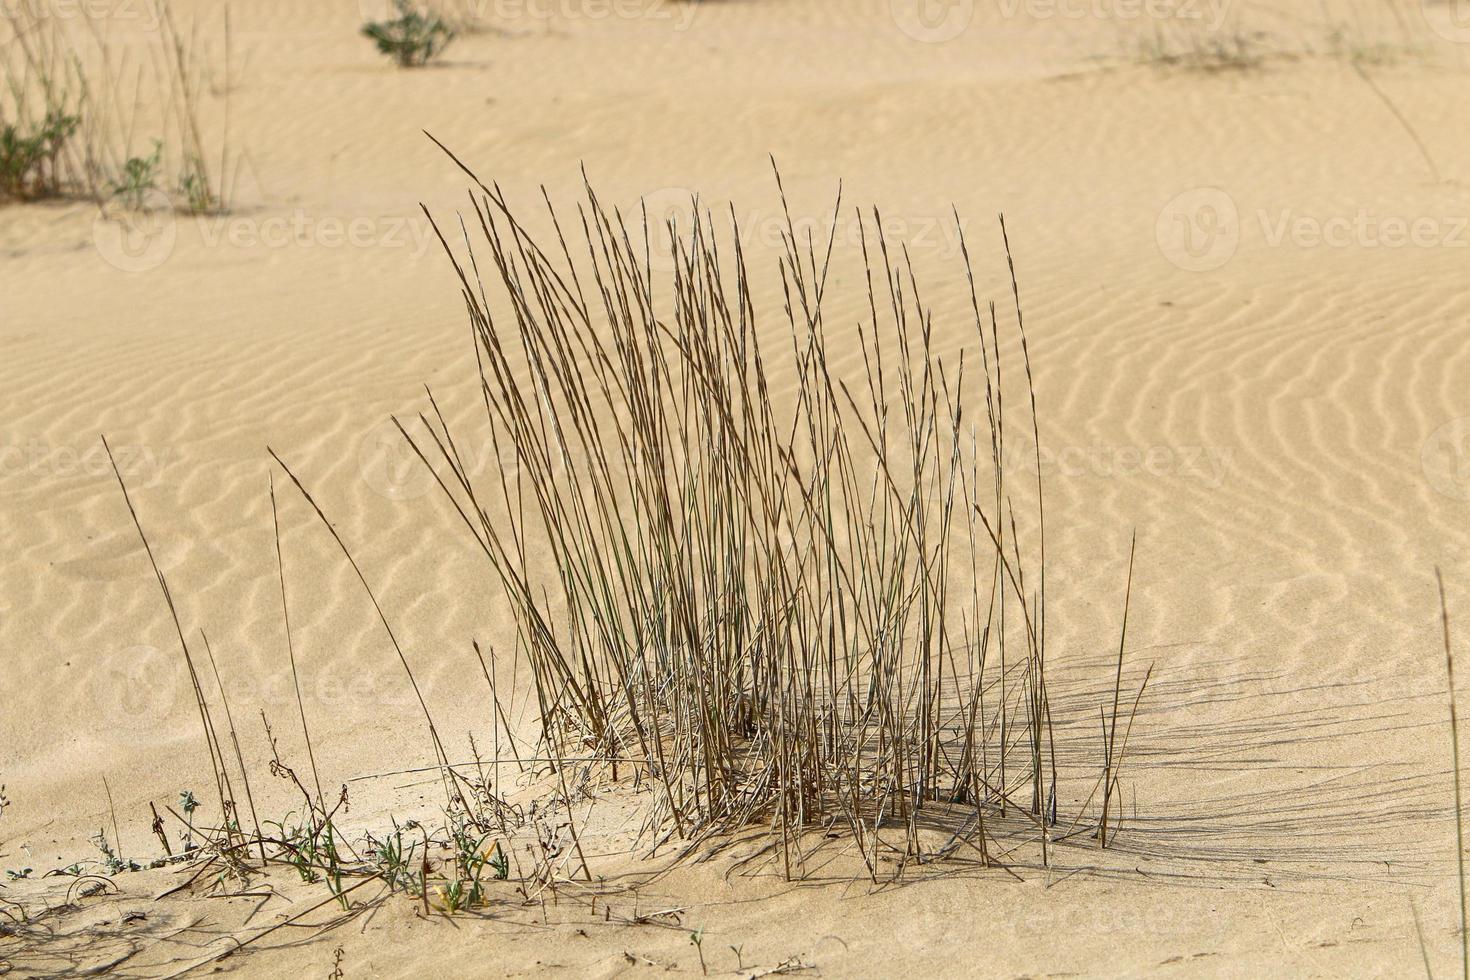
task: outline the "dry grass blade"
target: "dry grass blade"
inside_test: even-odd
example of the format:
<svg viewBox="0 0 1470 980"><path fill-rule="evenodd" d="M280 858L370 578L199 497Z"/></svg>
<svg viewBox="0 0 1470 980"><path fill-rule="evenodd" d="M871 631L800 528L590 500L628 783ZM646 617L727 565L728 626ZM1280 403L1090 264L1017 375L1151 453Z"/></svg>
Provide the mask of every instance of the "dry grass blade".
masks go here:
<svg viewBox="0 0 1470 980"><path fill-rule="evenodd" d="M282 469L329 533L349 564L370 600L377 616L386 633L403 668L426 720L436 760L440 766L449 802L460 804L463 813L473 812L457 783L428 705L407 658L374 592L361 568L336 529L331 523L313 497L289 467L269 446L266 450Z"/></svg>
<svg viewBox="0 0 1470 980"><path fill-rule="evenodd" d="M1099 825L1098 834L1100 846L1105 848L1107 844L1108 820L1112 790L1115 780L1114 767L1118 714L1126 639L1128 614L1131 602L1131 589L1137 540L1135 532L1131 543L1123 613L1120 635L1110 724L1108 733L1104 763L1102 813Z"/></svg>
<svg viewBox="0 0 1470 980"><path fill-rule="evenodd" d="M1436 578L1441 608L1441 617L1448 683L1448 703L1451 738L1453 777L1455 799L1457 868L1460 899L1460 930L1462 961L1462 976L1470 980L1470 936L1467 932L1467 884L1465 874L1463 805L1461 787L1461 776L1453 656L1451 643L1448 610L1441 571L1436 567Z"/></svg>
<svg viewBox="0 0 1470 980"><path fill-rule="evenodd" d="M209 707L185 635L172 594L142 525L125 482L105 436L102 441L136 530L143 545L171 618L194 693L211 767L213 772L224 823L228 827L235 806L223 755L210 713Z"/></svg>
<svg viewBox="0 0 1470 980"><path fill-rule="evenodd" d="M282 616L293 685L302 731L317 797L317 806L325 813L325 804L303 699L292 632L287 594L277 501L274 489L274 475L269 477L269 489L276 560L281 599Z"/></svg>

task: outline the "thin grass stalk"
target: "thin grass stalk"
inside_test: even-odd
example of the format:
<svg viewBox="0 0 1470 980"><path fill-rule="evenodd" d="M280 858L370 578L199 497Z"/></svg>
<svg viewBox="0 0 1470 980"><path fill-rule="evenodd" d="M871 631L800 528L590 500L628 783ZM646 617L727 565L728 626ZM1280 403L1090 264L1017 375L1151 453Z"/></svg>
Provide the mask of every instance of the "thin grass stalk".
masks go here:
<svg viewBox="0 0 1470 980"><path fill-rule="evenodd" d="M1448 703L1451 737L1453 778L1455 797L1457 866L1460 901L1460 929L1462 961L1462 976L1470 980L1470 935L1467 931L1467 885L1465 873L1463 801L1461 789L1461 776L1453 658L1450 635L1448 610L1441 571L1436 567L1436 580L1441 608L1441 619L1448 683Z"/></svg>
<svg viewBox="0 0 1470 980"><path fill-rule="evenodd" d="M172 595L134 506L129 492L106 438L102 435L101 440L121 490L135 528L143 545L168 610L189 676L216 786L223 822L229 827L229 817L234 807L233 797L228 788L228 778L207 703Z"/></svg>

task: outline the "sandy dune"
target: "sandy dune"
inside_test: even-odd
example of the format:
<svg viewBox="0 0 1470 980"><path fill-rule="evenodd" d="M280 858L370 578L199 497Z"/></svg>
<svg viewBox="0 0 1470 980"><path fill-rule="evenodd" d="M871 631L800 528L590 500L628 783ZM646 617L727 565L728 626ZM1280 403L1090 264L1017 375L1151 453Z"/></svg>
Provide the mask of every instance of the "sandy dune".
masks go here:
<svg viewBox="0 0 1470 980"><path fill-rule="evenodd" d="M268 445L311 486L371 578L458 753L484 728L485 694L469 642L506 643L506 607L433 488L394 440L388 417L425 410L427 383L455 419L477 411L472 350L456 283L418 203L452 227L467 181L420 130L427 130L516 201L574 200L585 168L609 201L677 208L691 190L742 219L764 308L778 311L776 156L795 212L822 218L841 179L848 204L881 206L887 228L906 240L935 312L939 347L973 342L951 205L963 216L985 296L1009 296L995 212L1004 210L1025 297L1045 451L1054 650L1077 669L1104 664L1114 643L1130 532L1140 538L1127 671L1156 668L1140 717L1135 821L1111 851L1063 850L1051 872L945 874L880 890L833 872L792 887L760 862L683 865L646 886L640 911L679 908L678 921L627 926L633 898L611 898L613 919L577 903L505 908L482 923L424 919L402 903L323 935L292 929L220 964L247 974L329 973L339 944L347 977L552 972L600 976L700 968L688 933L703 926L711 973L803 960L827 976L1108 974L1407 975L1423 969L1412 906L1437 972L1457 957L1452 795L1434 566L1443 568L1451 611L1470 624L1470 197L1464 56L1439 5L1290 3L1284 12L1232 6L1229 24L1260 33L1269 56L1255 71L1197 72L1128 58L1151 25L1101 3L1072 18L1031 3L934 4L970 15L954 38L926 44L901 0L780 0L647 6L638 17L595 17L578 5L491 20L423 72L395 72L357 34L357 4L235 0L229 137L242 162L229 215L172 219L159 250L130 255L89 205L37 204L0 210L0 642L0 780L12 802L0 823L0 867L45 870L95 856L87 837L110 822L106 777L125 848L151 854L148 807L210 782L172 629L99 443L112 442L188 628L206 630L229 686L248 762L264 771L263 708L288 754L300 756L271 533ZM291 613L319 766L327 783L432 764L412 696L363 594L309 512L293 499L281 511ZM118 878L123 895L45 919L49 941L0 939L22 974L99 964L141 945L118 969L165 975L322 893L286 887L282 899L151 898L180 879L157 871ZM417 777L352 782L351 822L367 826L426 803ZM850 224L840 236L830 322L857 321L866 303ZM608 878L640 873L612 819L593 842ZM54 878L9 883L0 898L57 904L66 891ZM1326 17L1346 26L1367 78L1331 42ZM482 473L499 465L489 445L470 449ZM518 691L516 722L531 726L529 693ZM212 4L178 4L208 25Z"/></svg>

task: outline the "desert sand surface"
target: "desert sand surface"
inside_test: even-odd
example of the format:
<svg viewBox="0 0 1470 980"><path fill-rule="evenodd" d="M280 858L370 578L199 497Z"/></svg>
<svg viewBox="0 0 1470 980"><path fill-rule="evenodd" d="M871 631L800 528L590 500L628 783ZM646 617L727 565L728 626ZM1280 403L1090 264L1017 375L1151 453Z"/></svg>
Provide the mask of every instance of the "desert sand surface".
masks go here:
<svg viewBox="0 0 1470 980"><path fill-rule="evenodd" d="M357 33L365 11L349 0L231 0L231 70L205 101L206 126L237 154L226 214L166 215L134 252L90 202L52 201L0 207L0 784L0 868L36 870L0 891L29 917L0 941L9 975L434 976L699 974L759 976L779 967L824 976L1401 976L1460 969L1454 805L1436 566L1461 644L1470 632L1470 116L1464 112L1470 26L1433 1L1196 5L1202 21L1124 4L933 3L926 21L904 0L736 0L698 3L494 5L429 68L396 70ZM962 217L982 299L1011 300L996 212L1003 212L1021 287L1044 450L1051 663L1110 688L1131 534L1138 533L1123 689L1153 673L1138 709L1124 823L1106 851L1085 837L1040 853L1018 844L1011 873L964 860L912 868L900 882L873 885L837 839L792 883L753 837L700 860L635 840L638 801L610 782L596 787L582 842L596 878L451 917L398 895L341 920L329 904L219 960L220 952L331 897L281 870L217 889L179 865L118 875L97 894L49 870L98 861L97 831L140 862L158 856L151 812L213 782L173 627L99 439L111 443L191 641L204 629L225 680L260 809L291 807L290 787L269 775L263 709L286 758L305 772L281 607L268 480L276 479L295 652L321 782L351 789L344 825L358 831L434 812L434 761L412 693L359 581L266 452L272 448L311 489L372 583L456 760L486 749L494 723L471 641L506 651L510 614L484 561L388 420L428 411L427 385L453 420L482 411L460 285L420 205L456 237L470 182L424 131L534 214L542 191L574 208L586 172L606 202L667 214L691 195L741 217L758 313L779 315L781 202L769 160L776 158L792 212L825 222L841 179L845 208L874 206L908 251L934 311L935 347L954 352L975 340L953 209ZM1161 25L1171 33L1248 35L1260 63L1211 70L1139 56ZM866 314L858 243L843 210L827 316L835 331ZM534 738L534 696L503 655L496 667L515 727ZM175 16L217 39L221 5L175 0ZM118 39L151 27L119 6L107 14ZM470 444L471 469L494 473L495 447ZM1061 810L1075 813L1088 785L1063 786Z"/></svg>

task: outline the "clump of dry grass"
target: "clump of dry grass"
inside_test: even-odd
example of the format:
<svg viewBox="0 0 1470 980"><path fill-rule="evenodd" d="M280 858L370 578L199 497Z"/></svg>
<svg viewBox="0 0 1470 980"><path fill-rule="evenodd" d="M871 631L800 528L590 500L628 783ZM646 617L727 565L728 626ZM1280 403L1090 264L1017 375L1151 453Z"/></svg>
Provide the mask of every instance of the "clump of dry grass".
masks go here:
<svg viewBox="0 0 1470 980"><path fill-rule="evenodd" d="M1269 47L1265 33L1240 30L1202 32L1158 25L1154 30L1136 42L1133 57L1140 63L1154 67L1210 74L1253 71L1262 67L1276 53Z"/></svg>
<svg viewBox="0 0 1470 980"><path fill-rule="evenodd" d="M118 42L104 17L65 17L42 3L22 4L0 11L0 201L79 197L101 204L116 202L133 209L162 203L200 213L225 207L236 162L230 147L228 95L232 65L228 10L223 15L223 51L205 50L197 25L179 25L167 0L159 0L157 30L148 32L141 47ZM206 133L201 108L216 96L221 104L211 109L224 122L218 134Z"/></svg>
<svg viewBox="0 0 1470 980"><path fill-rule="evenodd" d="M124 479L104 438L103 444L173 626L192 689L219 810L211 820L203 816L204 805L188 789L181 793L179 807L165 807L182 836L171 842L164 819L154 807L152 829L164 852L149 868L181 861L192 866L193 875L169 891L184 889L210 874L215 890L245 883L270 866L289 866L305 883L325 885L329 897L288 918L251 934L240 946L252 944L332 903L346 916L354 913L359 890L374 882L384 887L366 899L369 904L403 893L422 903L426 915L434 909L451 914L489 904L492 882L506 882L529 904L537 890L553 888L569 862L545 830L562 805L571 806L565 787L560 801L550 799L535 818L502 799L482 771L478 779L450 763L428 705L422 697L410 665L359 564L305 486L279 457L274 457L356 573L402 663L407 679L419 697L445 792L444 823L431 828L416 821L393 825L391 832L362 835L356 848L340 821L350 802L346 783L335 795L324 793L296 670L274 481L270 491L287 660L291 670L310 771L310 786L281 756L275 734L262 710L261 719L270 753L269 773L299 796L300 806L272 819L258 811L225 683L207 636L200 630L197 644L191 644L170 588ZM527 872L511 851L513 836L526 827L537 833L541 855ZM201 672L201 647L216 685L217 702ZM109 874L142 868L119 860L104 865ZM60 872L82 878L100 878L79 864ZM99 845L108 859L116 857L103 840ZM201 964L229 955L227 951L207 956ZM221 708L229 743L220 735Z"/></svg>
<svg viewBox="0 0 1470 980"><path fill-rule="evenodd" d="M463 255L453 257L475 341L485 430L515 465L482 482L469 472L439 406L400 430L435 475L513 609L516 653L528 662L540 708L542 753L554 759L601 760L614 778L631 769L658 789L644 833L696 842L759 822L770 826L789 876L801 871L805 830L845 826L876 880L879 848L898 832L904 860L923 857L921 814L932 807L970 811L962 834L988 860L986 816L1020 812L1035 824L1044 854L1058 810L1056 746L1047 676L1045 536L1041 480L1014 488L1005 478L1007 426L1002 333L1020 342L1026 390L1020 416L1032 446L1040 440L1019 289L1011 263L1013 321L1007 325L969 286L974 350L943 354L907 254L860 214L868 314L855 333L836 334L823 315L834 241L800 240L788 211L779 273L784 295L778 328L759 322L738 227L722 236L712 215L695 204L692 226L672 229L674 271L667 282L655 275L648 224L606 208L589 185L576 217L582 233L571 241L548 199L557 242L549 250L536 243L500 193L477 181L474 207L482 257L465 229ZM1112 801L1122 757L1116 690L1098 822ZM864 365L854 378L835 370L833 350Z"/></svg>
<svg viewBox="0 0 1470 980"><path fill-rule="evenodd" d="M654 787L641 836L694 846L762 823L788 877L803 874L808 840L845 828L875 882L895 852L899 868L972 846L986 864L999 863L986 822L1001 816L1034 829L1044 863L1053 844L1091 829L1105 847L1121 822L1119 783L1142 689L1122 692L1133 559L1123 593L1123 626L1105 697L1079 713L1106 719L1102 754L1071 789L1093 788L1060 833L1061 776L1048 675L1046 541L1037 403L1018 281L1003 220L999 228L1011 278L1008 316L980 301L962 235L973 347L945 350L905 250L859 215L867 315L851 336L835 336L824 315L835 241L800 240L789 215L777 271L784 288L776 324L760 322L738 227L725 236L698 205L691 228L670 227L673 273L657 276L647 218L627 221L587 187L576 252L548 200L557 257L537 244L498 191L477 182L473 199L480 244L455 258L478 361L483 423L505 467L483 481L471 473L431 392L431 412L398 427L437 481L511 604L515 657L528 667L539 710L539 745L517 745L480 645L473 645L491 692L497 765L452 763L411 662L348 542L282 457L271 454L365 591L418 700L443 793L443 826L403 823L354 845L340 825L348 788L330 794L316 763L305 700L296 695L309 772L287 764L263 715L272 777L287 785L300 806L275 820L258 808L220 667L203 632L192 642L120 470L115 475L168 611L193 692L219 813L210 821L192 792L167 809L182 835L172 840L156 810L153 829L169 860L189 861L219 882L245 880L267 865L287 865L349 914L369 881L448 913L485 906L497 888L513 889L524 905L573 878L594 881L576 824L577 803L594 777ZM550 794L529 811L506 801L497 774L501 726L517 767L539 778ZM279 522L274 553L283 606L283 659L297 677ZM1036 453L1036 478L1014 483L1003 463L1017 444ZM1097 751L1087 724L1083 753Z"/></svg>
<svg viewBox="0 0 1470 980"><path fill-rule="evenodd" d="M1151 19L1147 31L1130 31L1125 35L1128 59L1154 68L1208 74L1248 73L1271 65L1321 57L1358 67L1383 67L1430 58L1433 53L1411 26L1411 17L1396 4L1324 3L1315 16L1268 9L1224 8L1202 17L1179 16Z"/></svg>

